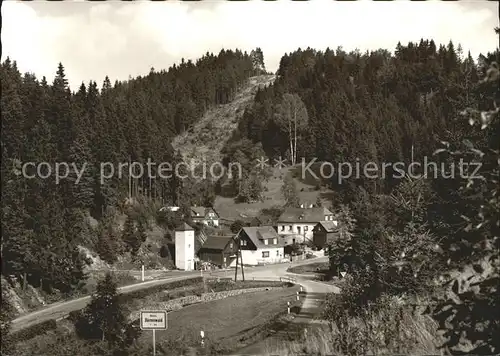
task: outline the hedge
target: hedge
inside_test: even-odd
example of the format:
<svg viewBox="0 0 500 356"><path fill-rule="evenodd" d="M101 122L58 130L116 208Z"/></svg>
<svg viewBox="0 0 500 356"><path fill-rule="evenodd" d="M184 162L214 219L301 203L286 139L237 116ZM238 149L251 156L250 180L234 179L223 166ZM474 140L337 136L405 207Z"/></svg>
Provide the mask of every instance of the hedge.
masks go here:
<svg viewBox="0 0 500 356"><path fill-rule="evenodd" d="M194 277L187 279L181 280L154 286L147 288L126 293L120 295L121 300L125 302L135 299L141 299L146 297L152 294L161 292L168 288L168 289L172 289L184 287L203 282L203 277Z"/></svg>

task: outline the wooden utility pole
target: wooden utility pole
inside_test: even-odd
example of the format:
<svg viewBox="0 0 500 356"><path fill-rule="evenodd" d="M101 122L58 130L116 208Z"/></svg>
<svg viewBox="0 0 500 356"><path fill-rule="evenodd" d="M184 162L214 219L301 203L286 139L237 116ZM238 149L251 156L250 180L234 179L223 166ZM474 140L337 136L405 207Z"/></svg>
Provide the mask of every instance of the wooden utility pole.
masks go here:
<svg viewBox="0 0 500 356"><path fill-rule="evenodd" d="M238 250L236 253L236 261L235 272L235 276L234 280L236 283L237 279L238 264L239 252Z"/></svg>
<svg viewBox="0 0 500 356"><path fill-rule="evenodd" d="M239 238L238 247L239 253L241 254L240 259L242 275L242 280L245 281L244 271L244 267L242 258L241 247L241 241Z"/></svg>
<svg viewBox="0 0 500 356"><path fill-rule="evenodd" d="M238 248L236 254L236 259L235 278L235 282L237 281L238 263L238 261L240 261L242 274L242 280L245 281L243 264L242 259L242 254L240 257L241 251L241 240L242 239L238 238Z"/></svg>

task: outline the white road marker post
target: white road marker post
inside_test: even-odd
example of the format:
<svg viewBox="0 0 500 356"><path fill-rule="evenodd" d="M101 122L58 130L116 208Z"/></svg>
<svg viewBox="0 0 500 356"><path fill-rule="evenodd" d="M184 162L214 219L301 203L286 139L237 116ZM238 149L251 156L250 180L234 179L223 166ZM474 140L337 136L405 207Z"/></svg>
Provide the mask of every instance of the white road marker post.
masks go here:
<svg viewBox="0 0 500 356"><path fill-rule="evenodd" d="M288 307L287 310L288 314L290 314L290 302L287 302Z"/></svg>
<svg viewBox="0 0 500 356"><path fill-rule="evenodd" d="M143 283L145 279L145 268L143 264L141 267L141 276Z"/></svg>
<svg viewBox="0 0 500 356"><path fill-rule="evenodd" d="M201 346L204 346L204 338L205 336L204 331L200 331L201 341Z"/></svg>
<svg viewBox="0 0 500 356"><path fill-rule="evenodd" d="M156 340L155 335L155 329L152 330L153 340L153 356L157 355L156 354L156 351L155 338Z"/></svg>

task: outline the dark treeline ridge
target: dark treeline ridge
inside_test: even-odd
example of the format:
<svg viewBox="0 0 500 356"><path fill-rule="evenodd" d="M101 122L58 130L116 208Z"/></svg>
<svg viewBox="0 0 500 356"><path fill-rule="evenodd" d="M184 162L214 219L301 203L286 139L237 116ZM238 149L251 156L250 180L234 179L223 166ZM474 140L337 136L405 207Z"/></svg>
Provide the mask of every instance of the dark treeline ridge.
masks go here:
<svg viewBox="0 0 500 356"><path fill-rule="evenodd" d="M387 307L390 303L383 298L396 296L411 304L417 299L431 307L428 311L446 332L443 339L445 348L478 354L494 354L500 351L500 344L490 336L499 332L498 302L500 229L499 183L499 92L498 49L475 60L454 43L437 46L434 41L423 39L416 43L398 44L393 55L384 49L363 53L357 51L300 49L282 57L275 83L257 93L254 105L245 112L238 128L225 148L229 156L244 147L261 146L268 156L293 158L295 150L296 163L314 158L336 164L346 162L354 166L358 159L361 167L372 161L379 169L376 178L351 176L339 184L337 174L317 184L328 184L334 191L333 206L337 213L343 239L331 242L329 249L331 273L336 276L343 270L350 276L343 286L341 297L335 296L327 307L326 316L343 331L352 317L362 318L371 307ZM384 163L404 162L406 173L412 160L424 164L424 158L437 164L423 176L424 168L414 167L412 176L401 176L387 168L384 179L380 170ZM345 354L355 354L352 348L339 336ZM297 150L290 144L297 127ZM462 171L460 166L461 162L472 165ZM358 341L358 334L352 333L352 340ZM468 350L464 347L463 340L470 343ZM467 289L470 283L476 283L474 289ZM374 352L362 349L359 354ZM294 120L308 123L295 124Z"/></svg>
<svg viewBox="0 0 500 356"><path fill-rule="evenodd" d="M115 176L101 184L99 170L100 162L110 162L116 167L119 162L175 162L181 158L172 151L171 139L194 124L208 108L231 101L238 88L251 76L257 73L251 55L239 51L223 50L217 55L208 53L194 63L190 60L158 72L152 68L149 75L112 84L107 76L100 91L95 80L81 86L73 93L68 86L63 65L59 64L53 84L49 84L44 76L40 81L32 74L20 74L15 61L8 58L1 64L2 90L1 106L2 120L1 148L2 152L2 275L7 276L13 275L21 280L49 291L56 289L67 294L82 284L84 261L76 246L82 242L85 215L89 213L99 221L110 208L121 208L130 191L126 167L122 179ZM54 175L46 179L24 179L19 173L23 162L61 162L76 163L80 170L87 163L85 172L78 184L73 184L78 177L74 173L56 185ZM154 181L150 187L147 177L142 181L134 180L132 189L137 190L143 187L165 202L176 203L182 196L182 187L176 179Z"/></svg>

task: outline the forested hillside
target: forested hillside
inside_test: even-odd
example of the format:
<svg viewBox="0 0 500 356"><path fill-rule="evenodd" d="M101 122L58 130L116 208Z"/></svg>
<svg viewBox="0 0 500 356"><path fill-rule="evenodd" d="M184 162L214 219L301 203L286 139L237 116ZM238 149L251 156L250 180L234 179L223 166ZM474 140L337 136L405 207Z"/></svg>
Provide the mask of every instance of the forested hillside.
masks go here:
<svg viewBox="0 0 500 356"><path fill-rule="evenodd" d="M76 245L82 245L97 249L112 261L117 238L109 224L114 212L126 213L128 192L165 203L190 202L191 192L175 179L148 179L148 175L129 181L128 167L120 178L117 173L101 182L100 164L107 161L117 167L119 163L152 161L174 163L181 158L173 152L171 142L174 137L188 129L211 107L231 101L237 91L249 77L261 73L260 61L252 50L251 55L238 51L223 50L217 55L207 54L195 62L187 60L166 70L156 71L152 68L149 75L112 84L106 76L100 91L95 81L69 89L63 65L59 64L55 78L51 84L48 79L20 73L14 60L7 58L1 65L2 89L2 132L1 137L2 159L2 276L14 276L19 280L50 292L55 289L63 293L70 293L79 288L85 279L83 271L86 262ZM137 240L144 240L144 221L129 221L125 225L127 237L123 243L131 250L137 247ZM56 162L74 163L80 171L87 164L80 178L72 168L68 177L56 183L54 171ZM53 174L46 178L24 178L24 173L40 176L49 172L47 166L37 173L33 166L23 173L21 169L25 162L48 162ZM89 231L87 222L89 214L99 221L98 232ZM153 165L153 177L157 173Z"/></svg>
<svg viewBox="0 0 500 356"><path fill-rule="evenodd" d="M240 126L238 136L261 142L266 153L271 156L290 154L287 129L275 115L285 93L297 94L307 109L308 121L298 132L298 157L335 163L354 162L359 158L361 164L371 161L377 163L410 159L412 145L416 161L432 153L447 130L458 124L456 118L459 110L477 103L477 96L474 92L474 85L478 77L478 66L471 56L463 53L460 47L450 42L447 46L438 46L432 41L422 40L418 43L398 44L393 56L385 49L367 53L355 52L347 53L340 48L322 52L310 48L285 55L281 60L277 79L274 85L257 93L255 106L246 112ZM394 181L381 179L360 183L372 192L383 192L389 190ZM331 181L338 180L335 175Z"/></svg>

